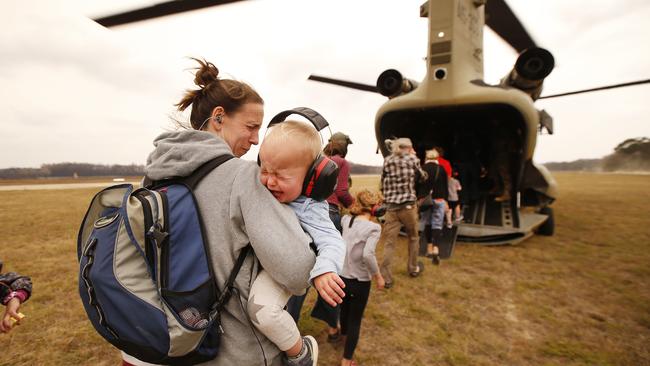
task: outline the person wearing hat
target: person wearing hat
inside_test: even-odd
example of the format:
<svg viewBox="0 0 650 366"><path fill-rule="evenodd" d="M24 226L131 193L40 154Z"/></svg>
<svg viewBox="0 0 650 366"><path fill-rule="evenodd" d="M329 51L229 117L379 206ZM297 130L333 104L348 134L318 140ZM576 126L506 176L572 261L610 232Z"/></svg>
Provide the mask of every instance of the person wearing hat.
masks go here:
<svg viewBox="0 0 650 366"><path fill-rule="evenodd" d="M341 210L342 206L347 208L355 201L349 191L350 165L345 158L347 154L347 148L352 142L349 136L341 132L337 132L332 135L323 151L324 154L332 159L339 167L339 172L337 186L335 191L327 200L330 206L330 217L337 228L341 231Z"/></svg>
<svg viewBox="0 0 650 366"><path fill-rule="evenodd" d="M396 138L385 141L387 149L392 153L385 158L381 179L382 192L384 197L384 205L387 209L380 242L384 244L384 258L380 268L382 275L385 280L385 288L390 288L393 284L393 279L390 267L392 262L395 245L401 226L404 226L408 237L408 259L407 270L410 276L417 277L424 268L422 264L417 262L419 242L418 225L418 209L416 203L416 196L415 183L427 178L427 174L421 169L420 162L415 153L410 138Z"/></svg>

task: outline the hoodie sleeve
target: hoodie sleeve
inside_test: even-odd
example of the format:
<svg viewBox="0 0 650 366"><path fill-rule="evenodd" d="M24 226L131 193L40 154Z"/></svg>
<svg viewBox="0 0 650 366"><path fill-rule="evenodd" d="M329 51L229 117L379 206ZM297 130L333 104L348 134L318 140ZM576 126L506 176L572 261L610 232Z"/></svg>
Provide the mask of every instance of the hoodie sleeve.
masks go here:
<svg viewBox="0 0 650 366"><path fill-rule="evenodd" d="M0 287L0 303L5 306L9 300L14 297L18 297L21 303L26 301L31 296L32 290L32 283L29 277L20 275L14 272L10 272L0 276L0 282L2 283L2 287Z"/></svg>
<svg viewBox="0 0 650 366"><path fill-rule="evenodd" d="M254 164L245 164L238 173L233 183L231 202L231 211L237 215L241 215L242 224L257 258L262 266L274 280L294 294L299 295L303 293L308 284L309 274L315 262L315 256L309 245L309 238L303 231L294 212L287 206L278 202L260 182L258 176L259 168Z"/></svg>

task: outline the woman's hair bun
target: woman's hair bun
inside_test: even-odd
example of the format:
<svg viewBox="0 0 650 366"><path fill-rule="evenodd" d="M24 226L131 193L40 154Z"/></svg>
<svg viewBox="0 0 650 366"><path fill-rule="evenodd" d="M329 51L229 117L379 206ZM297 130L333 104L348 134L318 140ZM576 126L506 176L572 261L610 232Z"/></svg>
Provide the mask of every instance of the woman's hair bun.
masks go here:
<svg viewBox="0 0 650 366"><path fill-rule="evenodd" d="M213 63L203 60L192 58L200 64L195 75L194 82L198 87L204 88L210 85L214 81L218 80L219 71L217 67Z"/></svg>

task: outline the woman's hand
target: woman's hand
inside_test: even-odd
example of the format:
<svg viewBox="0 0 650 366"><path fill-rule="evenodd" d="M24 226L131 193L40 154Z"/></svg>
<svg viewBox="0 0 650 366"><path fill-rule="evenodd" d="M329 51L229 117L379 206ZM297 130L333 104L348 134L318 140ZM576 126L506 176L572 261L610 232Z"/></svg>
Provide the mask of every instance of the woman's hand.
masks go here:
<svg viewBox="0 0 650 366"><path fill-rule="evenodd" d="M11 330L13 326L12 321L12 317L15 321L15 325L19 325L21 320L23 316L19 315L18 312L21 303L19 298L14 297L7 303L4 315L0 323L0 332L7 333Z"/></svg>
<svg viewBox="0 0 650 366"><path fill-rule="evenodd" d="M323 299L332 306L342 303L342 299L345 295L343 289L345 285L341 278L335 272L328 272L314 278L313 282L315 287Z"/></svg>

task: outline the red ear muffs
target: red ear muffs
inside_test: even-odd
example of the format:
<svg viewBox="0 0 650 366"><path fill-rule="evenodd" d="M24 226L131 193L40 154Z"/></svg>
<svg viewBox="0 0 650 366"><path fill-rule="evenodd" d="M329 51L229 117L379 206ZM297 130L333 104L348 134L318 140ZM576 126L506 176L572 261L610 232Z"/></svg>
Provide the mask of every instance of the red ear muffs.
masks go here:
<svg viewBox="0 0 650 366"><path fill-rule="evenodd" d="M292 109L283 111L275 115L268 124L267 129L271 127L276 124L283 122L288 116L293 114L297 114L302 116L311 122L319 133L323 129L329 126L329 124L325 118L313 109L305 107L297 107ZM257 164L261 165L258 153Z"/></svg>
<svg viewBox="0 0 650 366"><path fill-rule="evenodd" d="M333 193L337 185L339 168L335 162L323 155L319 155L311 165L305 177L303 184L302 194L315 200L320 201L324 200Z"/></svg>
<svg viewBox="0 0 650 366"><path fill-rule="evenodd" d="M386 207L381 204L376 204L372 207L371 212L371 216L378 217L385 215L386 211Z"/></svg>

